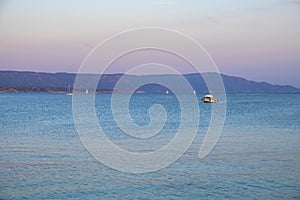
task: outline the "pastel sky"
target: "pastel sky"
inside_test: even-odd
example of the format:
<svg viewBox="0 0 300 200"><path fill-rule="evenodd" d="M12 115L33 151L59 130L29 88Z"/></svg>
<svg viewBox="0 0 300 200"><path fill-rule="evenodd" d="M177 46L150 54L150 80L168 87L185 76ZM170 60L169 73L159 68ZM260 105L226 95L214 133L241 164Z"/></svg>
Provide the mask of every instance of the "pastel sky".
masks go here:
<svg viewBox="0 0 300 200"><path fill-rule="evenodd" d="M249 1L233 0L135 0L128 1L120 0L105 1L89 0L81 1L71 0L67 1L51 0L12 0L6 1L0 0L0 70L24 70L50 72L76 72L85 57L92 48L107 37L127 29L146 26L164 27L174 29L184 33L192 37L204 46L216 63L222 73L230 75L241 76L250 80L265 81L276 84L289 84L300 88L300 0L253 0Z"/></svg>

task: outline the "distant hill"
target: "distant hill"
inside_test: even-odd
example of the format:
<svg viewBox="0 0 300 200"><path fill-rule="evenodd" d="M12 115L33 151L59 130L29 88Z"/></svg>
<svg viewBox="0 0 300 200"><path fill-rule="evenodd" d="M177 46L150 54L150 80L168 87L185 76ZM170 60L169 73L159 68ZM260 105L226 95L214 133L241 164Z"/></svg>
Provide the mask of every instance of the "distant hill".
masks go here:
<svg viewBox="0 0 300 200"><path fill-rule="evenodd" d="M31 72L9 71L0 71L0 92L68 92L68 85L72 88L76 74L68 73L49 73ZM265 82L260 82L250 81L239 77L224 75L222 73L222 76L225 87L227 93L300 93L300 89L290 86L273 85ZM98 92L109 93L113 91L116 83L124 74L104 74L99 83L97 89ZM133 84L142 80L159 79L167 79L171 81L176 81L178 75L169 74L165 75L142 75L138 76L134 75L125 75L125 79L128 84ZM197 93L206 93L208 90L204 81L200 74L184 74L185 78L189 81L192 86ZM155 84L149 84L139 88L139 92L150 93L165 93L166 89L162 86ZM90 80L99 78L94 74L86 74ZM217 75L214 73L204 73L203 76L212 76Z"/></svg>

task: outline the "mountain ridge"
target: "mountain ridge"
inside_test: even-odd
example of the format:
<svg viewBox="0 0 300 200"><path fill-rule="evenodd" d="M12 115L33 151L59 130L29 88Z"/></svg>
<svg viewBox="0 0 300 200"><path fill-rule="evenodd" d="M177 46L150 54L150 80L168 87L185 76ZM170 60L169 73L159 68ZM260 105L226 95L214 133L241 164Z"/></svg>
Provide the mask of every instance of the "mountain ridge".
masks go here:
<svg viewBox="0 0 300 200"><path fill-rule="evenodd" d="M42 72L0 70L0 92L52 92L57 93L64 92L68 92L68 88L73 86L76 75L75 73L59 72L54 73ZM300 93L300 89L289 85L278 85L262 82L253 81L240 77L221 74L224 83L225 89L227 93ZM123 75L128 84L136 84L142 80L166 78L171 81L176 81L179 75L173 74L142 75L130 75L119 73L114 74L103 74L97 88L97 92L104 93L109 93L114 92L114 87L117 82ZM201 75L196 73L184 74L183 75L189 82L193 88L198 93L206 93L209 92L202 76L211 76L216 75L216 73L208 72ZM138 89L143 93L165 93L166 88L160 85L154 84L147 84ZM82 74L96 81L99 76L96 74Z"/></svg>

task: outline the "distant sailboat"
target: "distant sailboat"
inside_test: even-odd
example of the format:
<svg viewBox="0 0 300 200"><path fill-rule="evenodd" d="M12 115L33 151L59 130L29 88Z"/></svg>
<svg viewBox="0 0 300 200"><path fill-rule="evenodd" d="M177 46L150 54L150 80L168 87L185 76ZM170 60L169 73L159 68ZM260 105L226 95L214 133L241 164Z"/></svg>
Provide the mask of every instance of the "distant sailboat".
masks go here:
<svg viewBox="0 0 300 200"><path fill-rule="evenodd" d="M68 96L72 96L74 94L71 92L70 85L68 85L68 90L67 94Z"/></svg>
<svg viewBox="0 0 300 200"><path fill-rule="evenodd" d="M85 92L87 95L89 92L87 88Z"/></svg>
<svg viewBox="0 0 300 200"><path fill-rule="evenodd" d="M196 91L194 89L193 94L196 94Z"/></svg>
<svg viewBox="0 0 300 200"><path fill-rule="evenodd" d="M169 91L167 89L166 94L169 94Z"/></svg>

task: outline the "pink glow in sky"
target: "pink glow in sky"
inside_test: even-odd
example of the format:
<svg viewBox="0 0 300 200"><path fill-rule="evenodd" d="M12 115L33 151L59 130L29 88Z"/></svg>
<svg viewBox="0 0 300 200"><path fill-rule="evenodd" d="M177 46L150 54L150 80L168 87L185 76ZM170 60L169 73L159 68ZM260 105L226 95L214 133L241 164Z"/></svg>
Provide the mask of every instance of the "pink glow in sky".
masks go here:
<svg viewBox="0 0 300 200"><path fill-rule="evenodd" d="M205 47L216 63L222 73L232 75L241 76L252 80L263 81L278 84L289 84L300 88L300 0L264 0L242 1L231 0L225 1L168 0L124 1L65 1L11 0L9 1L0 1L0 70L25 70L51 72L76 72L84 58L93 47L111 35L127 29L146 26L164 27L177 30L191 36ZM115 72L123 71L121 68Z"/></svg>

